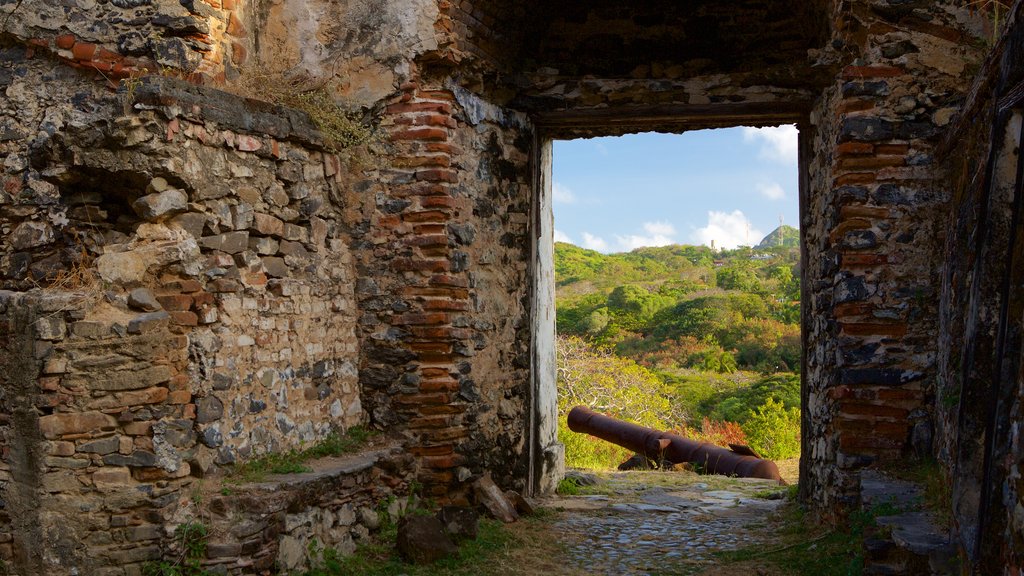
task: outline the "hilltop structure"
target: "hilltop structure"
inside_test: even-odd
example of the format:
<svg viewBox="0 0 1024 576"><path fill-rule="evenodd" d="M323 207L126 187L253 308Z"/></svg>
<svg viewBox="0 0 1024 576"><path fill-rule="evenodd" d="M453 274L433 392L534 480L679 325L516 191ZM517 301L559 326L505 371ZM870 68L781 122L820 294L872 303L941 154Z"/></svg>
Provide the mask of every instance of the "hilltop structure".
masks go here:
<svg viewBox="0 0 1024 576"><path fill-rule="evenodd" d="M996 32L990 14L961 0L793 0L578 2L483 0L21 0L0 6L0 155L4 159L0 197L0 374L0 555L15 574L135 575L142 564L171 554L174 528L205 508L221 523L204 562L236 575L300 568L311 539L346 550L372 520L363 510L417 482L439 501L467 502L469 483L488 472L501 487L534 494L552 490L561 476L562 452L556 439L550 166L552 139L731 126L799 125L803 283L803 445L800 496L819 517L838 519L859 502L862 469L914 456L938 458L951 482L956 532L966 563L984 574L1017 574L1024 566L1021 334L1023 311L1020 143L1024 32L1018 4ZM192 497L199 480L265 454L308 446L360 423L383 431L387 443L359 457L274 486L258 485L205 500ZM375 128L369 138L339 115L338 102Z"/></svg>

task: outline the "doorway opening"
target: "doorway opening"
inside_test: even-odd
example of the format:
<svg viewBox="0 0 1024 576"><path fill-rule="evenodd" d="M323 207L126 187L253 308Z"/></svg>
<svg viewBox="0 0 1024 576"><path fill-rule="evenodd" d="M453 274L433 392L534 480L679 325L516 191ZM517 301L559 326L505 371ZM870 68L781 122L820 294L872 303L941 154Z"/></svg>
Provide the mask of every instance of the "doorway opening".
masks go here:
<svg viewBox="0 0 1024 576"><path fill-rule="evenodd" d="M567 429L566 414L577 405L618 419L724 447L743 446L778 464L782 478L794 485L798 479L801 421L801 276L799 145L795 125L774 127L703 130L676 134L651 133L550 142L550 175L544 185L553 218L551 229L557 363L557 439L564 447L567 468L594 469L669 467L672 463L635 454L630 449ZM703 470L700 463L676 467Z"/></svg>

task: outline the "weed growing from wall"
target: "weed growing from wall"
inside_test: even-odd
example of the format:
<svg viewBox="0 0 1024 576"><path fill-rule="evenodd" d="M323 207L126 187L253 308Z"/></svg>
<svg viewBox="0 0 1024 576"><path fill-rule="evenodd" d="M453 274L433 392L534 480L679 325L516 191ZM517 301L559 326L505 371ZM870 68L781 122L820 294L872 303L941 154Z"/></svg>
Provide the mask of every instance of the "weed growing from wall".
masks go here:
<svg viewBox="0 0 1024 576"><path fill-rule="evenodd" d="M315 86L301 80L286 78L283 73L272 73L264 71L255 66L243 70L238 79L225 89L241 96L276 103L296 109L306 113L321 132L326 146L330 149L336 151L358 145L369 140L372 135L372 129L360 121L357 114L345 109L337 103L324 85Z"/></svg>

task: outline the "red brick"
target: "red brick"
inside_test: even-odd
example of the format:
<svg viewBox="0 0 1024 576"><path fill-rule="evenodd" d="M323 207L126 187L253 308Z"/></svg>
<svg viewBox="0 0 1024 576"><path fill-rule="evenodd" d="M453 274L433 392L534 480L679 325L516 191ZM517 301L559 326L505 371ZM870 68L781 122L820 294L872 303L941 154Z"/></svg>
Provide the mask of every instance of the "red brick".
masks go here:
<svg viewBox="0 0 1024 576"><path fill-rule="evenodd" d="M444 259L433 259L429 260L423 259L417 259L402 258L393 260L392 269L399 271L441 272L449 271L450 267L449 261Z"/></svg>
<svg viewBox="0 0 1024 576"><path fill-rule="evenodd" d="M430 141L443 141L448 138L448 134L447 130L439 128L428 127L424 128L418 128L402 129L391 133L391 140L407 140Z"/></svg>
<svg viewBox="0 0 1024 576"><path fill-rule="evenodd" d="M424 364L441 365L446 365L455 362L455 355L451 352L434 352L426 351L424 352L418 352L417 357L418 361Z"/></svg>
<svg viewBox="0 0 1024 576"><path fill-rule="evenodd" d="M424 377L429 378L433 378L446 377L450 376L450 371L446 369L434 368L425 368L420 370L420 372Z"/></svg>
<svg viewBox="0 0 1024 576"><path fill-rule="evenodd" d="M868 266L880 265L888 263L888 256L884 254L848 254L844 253L841 257L841 262L843 266L851 267Z"/></svg>
<svg viewBox="0 0 1024 576"><path fill-rule="evenodd" d="M423 197L420 201L421 207L426 209L437 208L456 208L459 202L456 198L446 195L444 196L429 196Z"/></svg>
<svg viewBox="0 0 1024 576"><path fill-rule="evenodd" d="M450 326L410 326L406 329L412 337L419 339L453 339L452 333L457 329Z"/></svg>
<svg viewBox="0 0 1024 576"><path fill-rule="evenodd" d="M448 91L426 90L422 90L417 93L417 97L429 100L441 100L449 102L454 102L454 95Z"/></svg>
<svg viewBox="0 0 1024 576"><path fill-rule="evenodd" d="M427 156L399 157L392 160L392 166L402 168L437 167L448 168L451 164L451 160L449 156L445 155L430 155Z"/></svg>
<svg viewBox="0 0 1024 576"><path fill-rule="evenodd" d="M852 154L850 155L866 154L870 154L874 152L874 144L863 142L852 142L846 142L839 144L836 148L836 152L841 155Z"/></svg>
<svg viewBox="0 0 1024 576"><path fill-rule="evenodd" d="M840 447L843 451L847 451L861 453L866 452L874 454L881 452L892 451L903 447L903 443L877 437L877 436L853 434L844 434L840 436Z"/></svg>
<svg viewBox="0 0 1024 576"><path fill-rule="evenodd" d="M905 159L901 156L871 156L867 157L841 157L838 164L840 169L861 169L866 168L871 169L905 165Z"/></svg>
<svg viewBox="0 0 1024 576"><path fill-rule="evenodd" d="M403 241L406 245L423 247L426 246L448 246L449 240L446 235L425 235L421 236L418 235L405 238Z"/></svg>
<svg viewBox="0 0 1024 576"><path fill-rule="evenodd" d="M840 403L839 413L843 415L866 416L873 416L883 418L905 419L909 412L906 409L879 404L873 404L845 401Z"/></svg>
<svg viewBox="0 0 1024 576"><path fill-rule="evenodd" d="M428 341L423 342L415 342L409 343L408 348L416 352L429 352L448 353L452 350L452 345L446 342Z"/></svg>
<svg viewBox="0 0 1024 576"><path fill-rule="evenodd" d="M183 311L188 310L192 307L193 299L191 296L179 294L168 294L166 295L160 295L156 296L157 301L161 304L164 309L168 311Z"/></svg>
<svg viewBox="0 0 1024 576"><path fill-rule="evenodd" d="M124 59L124 56L118 53L102 48L101 47L95 57L96 59L108 62L118 62Z"/></svg>
<svg viewBox="0 0 1024 576"><path fill-rule="evenodd" d="M449 214L443 211L435 210L430 210L428 211L410 212L402 215L402 221L412 223L422 223L426 222L435 223L443 223L449 221Z"/></svg>
<svg viewBox="0 0 1024 576"><path fill-rule="evenodd" d="M464 289L458 288L424 287L420 286L407 286L402 289L403 296L418 297L438 297L459 300L469 298L469 291Z"/></svg>
<svg viewBox="0 0 1024 576"><path fill-rule="evenodd" d="M423 310L430 310L466 311L470 310L471 306L469 302L465 301L445 299L431 299L423 301Z"/></svg>
<svg viewBox="0 0 1024 576"><path fill-rule="evenodd" d="M238 17L236 12L232 12L229 17L226 33L232 36L239 37L244 37L247 33L245 28L241 21Z"/></svg>
<svg viewBox="0 0 1024 576"><path fill-rule="evenodd" d="M888 208L874 207L859 205L845 205L840 210L840 219L861 218L882 219L891 217L891 212Z"/></svg>
<svg viewBox="0 0 1024 576"><path fill-rule="evenodd" d="M92 69L102 72L108 72L112 70L113 66L109 62L99 61L84 61L80 63L80 67Z"/></svg>
<svg viewBox="0 0 1024 576"><path fill-rule="evenodd" d="M431 182L418 182L416 183L393 188L393 194L397 196L422 196L426 197L443 196L448 196L451 191L451 186L445 183Z"/></svg>
<svg viewBox="0 0 1024 576"><path fill-rule="evenodd" d="M436 325L448 323L450 319L448 313L438 312L432 313L410 313L395 315L392 319L393 325Z"/></svg>
<svg viewBox="0 0 1024 576"><path fill-rule="evenodd" d="M422 458L422 463L427 467L433 469L448 469L457 467L465 462L465 457L460 454L451 454L453 455L437 456L428 456Z"/></svg>
<svg viewBox="0 0 1024 576"><path fill-rule="evenodd" d="M872 172L867 172L865 173L851 173L840 176L834 179L835 185L837 186L841 186L853 184L866 184L875 182L877 178L876 174Z"/></svg>
<svg viewBox="0 0 1024 576"><path fill-rule="evenodd" d="M905 388L884 388L877 391L878 400L915 400L923 399L923 392Z"/></svg>
<svg viewBox="0 0 1024 576"><path fill-rule="evenodd" d="M450 103L442 102L409 102L411 103L393 104L386 107L386 114L401 114L413 112L438 112L444 114L450 114L452 109Z"/></svg>
<svg viewBox="0 0 1024 576"><path fill-rule="evenodd" d="M454 392L460 390L460 385L458 381L454 380L422 380L419 385L419 390L424 393L435 392Z"/></svg>
<svg viewBox="0 0 1024 576"><path fill-rule="evenodd" d="M890 78L904 75L907 72L902 68L890 66L847 66L842 73L844 79L875 78Z"/></svg>
<svg viewBox="0 0 1024 576"><path fill-rule="evenodd" d="M413 429L450 429L449 426L453 418L448 415L437 415L435 416L430 416L414 417L409 420L409 427ZM424 436L434 436L426 432ZM459 430L465 432L460 427ZM437 434L438 437L443 434Z"/></svg>
<svg viewBox="0 0 1024 576"><path fill-rule="evenodd" d="M428 447L424 446L413 446L409 451L413 454L419 456L442 456L449 455L454 453L454 446L450 444L444 444L442 445L432 446Z"/></svg>
<svg viewBox="0 0 1024 576"><path fill-rule="evenodd" d="M462 426L445 426L443 427L431 427L423 430L418 433L423 444L427 445L431 445L451 442L468 436L468 430ZM444 419L450 421L454 419L450 416L432 416L421 418L428 419Z"/></svg>
<svg viewBox="0 0 1024 576"><path fill-rule="evenodd" d="M76 40L75 36L71 34L63 34L55 37L55 43L57 47L61 49L68 50L72 49L75 44Z"/></svg>
<svg viewBox="0 0 1024 576"><path fill-rule="evenodd" d="M875 150L876 153L880 155L898 155L902 156L907 154L909 151L909 146L904 144L886 144L884 145L878 145Z"/></svg>
<svg viewBox="0 0 1024 576"><path fill-rule="evenodd" d="M440 223L438 224L418 224L413 227L413 233L419 235L429 235L444 234L447 232L445 224Z"/></svg>
<svg viewBox="0 0 1024 576"><path fill-rule="evenodd" d="M844 318L854 316L861 316L870 314L876 307L872 304L860 302L849 302L836 305L833 313L836 318Z"/></svg>
<svg viewBox="0 0 1024 576"><path fill-rule="evenodd" d="M839 114L844 114L853 112L857 112L869 110L875 108L875 103L873 100L863 99L848 99L841 102L836 109Z"/></svg>
<svg viewBox="0 0 1024 576"><path fill-rule="evenodd" d="M422 406L418 407L419 413L426 416L429 415L452 414L460 414L465 412L465 406L459 405L443 405L431 406Z"/></svg>
<svg viewBox="0 0 1024 576"><path fill-rule="evenodd" d="M903 323L840 323L841 330L844 334L858 336L867 336L900 337L904 336L907 331L907 325Z"/></svg>
<svg viewBox="0 0 1024 576"><path fill-rule="evenodd" d="M73 59L85 61L91 60L97 51L97 45L89 43L76 42L72 48Z"/></svg>
<svg viewBox="0 0 1024 576"><path fill-rule="evenodd" d="M198 292L191 295L193 301L193 305L197 308L204 306L210 306L215 304L216 299L214 295L208 292Z"/></svg>
<svg viewBox="0 0 1024 576"><path fill-rule="evenodd" d="M170 404L188 404L191 400L191 394L190 390L176 390L169 393L167 402Z"/></svg>
<svg viewBox="0 0 1024 576"><path fill-rule="evenodd" d="M429 283L432 286L447 286L459 288L468 288L468 282L465 278L446 275L435 275L430 278Z"/></svg>
<svg viewBox="0 0 1024 576"><path fill-rule="evenodd" d="M185 326L198 326L198 317L194 312L188 311L172 311L169 312L171 323L176 325Z"/></svg>
<svg viewBox="0 0 1024 576"><path fill-rule="evenodd" d="M449 182L454 183L458 181L458 171L447 169L428 169L415 172L415 177L417 181L438 182Z"/></svg>
<svg viewBox="0 0 1024 576"><path fill-rule="evenodd" d="M231 42L232 54L232 62L238 65L244 65L247 60L247 48L240 42Z"/></svg>

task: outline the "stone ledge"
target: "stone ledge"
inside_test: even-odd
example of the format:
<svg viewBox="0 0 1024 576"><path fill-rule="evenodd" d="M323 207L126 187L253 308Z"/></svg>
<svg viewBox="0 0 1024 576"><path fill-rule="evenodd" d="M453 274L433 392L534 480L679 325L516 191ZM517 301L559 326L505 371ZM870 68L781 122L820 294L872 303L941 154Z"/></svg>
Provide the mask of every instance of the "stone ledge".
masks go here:
<svg viewBox="0 0 1024 576"><path fill-rule="evenodd" d="M281 105L236 95L225 91L198 85L174 78L159 76L144 76L130 97L135 108L160 110L169 120L179 116L200 123L206 121L216 122L220 127L236 131L267 135L279 140L295 141L322 150L326 148L322 134L310 117L304 112Z"/></svg>

